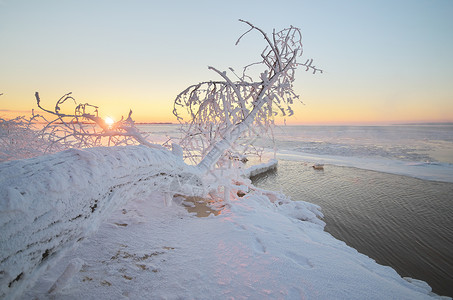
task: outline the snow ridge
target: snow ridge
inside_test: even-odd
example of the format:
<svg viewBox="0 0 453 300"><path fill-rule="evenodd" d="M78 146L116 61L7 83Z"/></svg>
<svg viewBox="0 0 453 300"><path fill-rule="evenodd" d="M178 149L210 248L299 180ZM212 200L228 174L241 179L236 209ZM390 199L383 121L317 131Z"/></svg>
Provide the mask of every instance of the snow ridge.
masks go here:
<svg viewBox="0 0 453 300"><path fill-rule="evenodd" d="M156 190L172 193L196 194L194 187L202 191L201 181L197 177L197 169L184 163L182 159L168 151L152 149L144 146L130 146L126 147L104 147L81 150L72 149L55 154L28 159L7 162L0 165L0 229L2 233L0 239L0 298L13 299L22 293L46 267L65 251L92 233L112 210L138 194Z"/></svg>

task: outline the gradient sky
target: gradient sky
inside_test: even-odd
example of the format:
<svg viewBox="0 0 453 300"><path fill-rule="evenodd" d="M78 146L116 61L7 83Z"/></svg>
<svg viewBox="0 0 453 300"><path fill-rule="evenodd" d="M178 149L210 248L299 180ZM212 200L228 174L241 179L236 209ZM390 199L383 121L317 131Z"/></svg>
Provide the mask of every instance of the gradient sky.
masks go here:
<svg viewBox="0 0 453 300"><path fill-rule="evenodd" d="M375 123L453 121L453 1L447 0L305 1L260 1L231 0L227 1L47 0L0 0L0 94L0 116L24 114L36 107L33 93L39 92L45 106L52 107L60 96L70 91L79 102L87 102L101 106L101 116L109 115L117 120L132 108L135 121L176 122L171 112L173 101L177 94L191 84L207 80L219 80L218 75L206 68L211 65L223 70L232 67L239 70L246 64L257 61L265 43L257 34L249 35L236 47L234 42L248 27L236 20L246 19L270 33L273 28L280 29L293 25L302 29L305 58L312 58L325 73L313 75L300 70L295 83L295 91L302 96L303 104L295 105L295 116L289 119L288 123Z"/></svg>

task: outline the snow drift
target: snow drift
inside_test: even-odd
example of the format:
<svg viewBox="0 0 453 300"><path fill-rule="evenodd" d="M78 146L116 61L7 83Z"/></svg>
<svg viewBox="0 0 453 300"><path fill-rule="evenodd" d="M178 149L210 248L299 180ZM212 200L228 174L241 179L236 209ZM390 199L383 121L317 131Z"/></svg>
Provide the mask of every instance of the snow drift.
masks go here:
<svg viewBox="0 0 453 300"><path fill-rule="evenodd" d="M196 174L196 169L184 163L182 159L168 151L156 150L143 146L95 148L83 150L69 150L55 154L23 160L12 161L0 164L0 298L12 298L26 288L47 265L65 249L69 248L77 242L85 238L114 208L139 194L155 190L171 193L195 194L202 191L201 183Z"/></svg>

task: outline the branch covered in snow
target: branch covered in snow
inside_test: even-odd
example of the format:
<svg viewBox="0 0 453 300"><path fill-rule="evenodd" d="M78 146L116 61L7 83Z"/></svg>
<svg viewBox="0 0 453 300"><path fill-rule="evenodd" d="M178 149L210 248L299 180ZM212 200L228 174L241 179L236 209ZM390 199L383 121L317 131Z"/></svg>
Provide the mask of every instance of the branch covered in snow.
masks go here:
<svg viewBox="0 0 453 300"><path fill-rule="evenodd" d="M274 117L280 114L284 116L291 116L293 112L292 105L300 99L293 89L296 67L302 66L314 73L322 71L313 65L313 60L308 60L304 63L298 63L296 59L302 55L301 30L292 26L277 32L274 30L271 37L248 21L239 20L250 27L238 40L236 44L251 31L256 31L263 36L267 44L261 55L262 60L245 66L241 76L237 75L231 67L230 71L238 79L234 80L226 71L221 71L213 67L208 67L223 79L218 81L207 81L192 85L181 92L175 99L173 112L182 125L181 129L184 136L181 141L181 145L193 162L199 163L199 167L206 171L211 169L216 163L221 165L225 163L231 155L242 155L255 149L253 145L254 140L257 136L268 135L272 136L272 127L274 123ZM259 78L254 80L250 74L251 67L262 66Z"/></svg>
<svg viewBox="0 0 453 300"><path fill-rule="evenodd" d="M40 131L42 138L47 141L48 147L45 152L54 152L55 148L83 148L101 146L112 146L142 144L151 148L162 149L162 146L149 142L147 138L135 127L135 123L131 116L133 111L131 109L127 118L111 123L107 123L105 119L99 117L99 107L88 103L77 103L70 93L64 95L56 102L54 110L45 109L41 104L41 100L38 91L35 95L38 107L45 112L51 115L54 119L47 121L44 126ZM75 106L72 113L63 113L62 105L67 102L71 102Z"/></svg>

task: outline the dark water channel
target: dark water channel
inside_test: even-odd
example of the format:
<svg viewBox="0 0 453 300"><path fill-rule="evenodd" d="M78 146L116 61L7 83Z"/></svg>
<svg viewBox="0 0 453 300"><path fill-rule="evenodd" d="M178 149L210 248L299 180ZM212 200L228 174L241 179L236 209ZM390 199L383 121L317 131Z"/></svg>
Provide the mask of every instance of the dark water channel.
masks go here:
<svg viewBox="0 0 453 300"><path fill-rule="evenodd" d="M391 266L403 277L410 277L425 281L433 288L433 292L445 296L453 297L453 183L447 183L421 180L409 177L345 167L326 165L323 170L315 170L309 165L299 162L281 160L277 170L252 178L253 183L259 187L283 192L294 200L302 200L320 205L325 216L324 220L327 224L325 230L336 238L344 241L350 246L372 258L380 264Z"/></svg>

